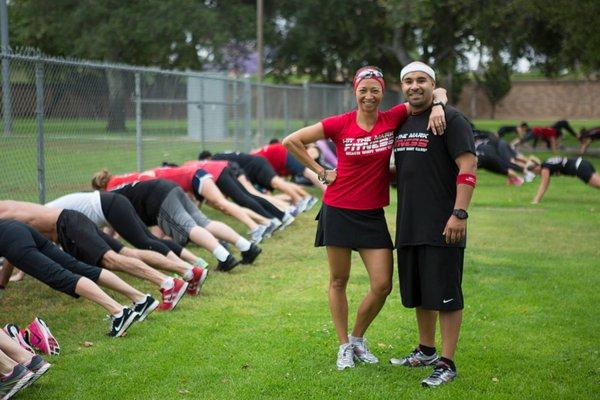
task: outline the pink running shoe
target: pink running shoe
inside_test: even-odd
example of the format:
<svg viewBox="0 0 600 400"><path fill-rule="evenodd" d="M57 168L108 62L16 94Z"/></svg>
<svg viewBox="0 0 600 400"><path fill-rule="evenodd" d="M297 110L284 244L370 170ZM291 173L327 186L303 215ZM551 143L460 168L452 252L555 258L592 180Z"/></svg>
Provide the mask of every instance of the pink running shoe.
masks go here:
<svg viewBox="0 0 600 400"><path fill-rule="evenodd" d="M193 273L193 278L188 282L189 284L187 288L187 295L197 295L208 275L208 270L204 268L197 267L193 267L192 271Z"/></svg>
<svg viewBox="0 0 600 400"><path fill-rule="evenodd" d="M31 345L45 354L58 355L60 352L60 347L57 341L44 321L37 316L28 326L25 332L25 337Z"/></svg>
<svg viewBox="0 0 600 400"><path fill-rule="evenodd" d="M35 355L35 352L29 344L25 340L22 333L20 328L15 324L7 324L3 329L6 334L14 340L25 350Z"/></svg>
<svg viewBox="0 0 600 400"><path fill-rule="evenodd" d="M524 179L520 177L516 176L514 177L509 177L507 183L508 185L521 186L523 185L524 181Z"/></svg>

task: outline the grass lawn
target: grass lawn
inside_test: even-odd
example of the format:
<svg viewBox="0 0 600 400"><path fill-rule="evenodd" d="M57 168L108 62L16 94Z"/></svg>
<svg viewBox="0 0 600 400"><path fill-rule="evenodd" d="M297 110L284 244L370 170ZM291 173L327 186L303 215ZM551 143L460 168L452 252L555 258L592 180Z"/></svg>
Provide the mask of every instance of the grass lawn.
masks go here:
<svg viewBox="0 0 600 400"><path fill-rule="evenodd" d="M335 368L336 338L327 305L328 271L323 248L313 248L316 208L300 216L297 222L264 243L263 253L253 266L241 266L228 274L212 272L198 297L184 298L175 312L152 314L147 320L132 327L125 338L108 338L104 310L85 301L62 296L30 278L0 292L0 323L27 324L37 314L46 320L62 346L62 355L48 359L55 365L46 376L15 398L20 399L326 399L500 399L597 398L600 391L598 359L600 348L600 325L597 308L600 303L600 247L600 191L585 186L578 178L554 177L541 205L530 205L539 181L519 187L506 186L504 177L481 171L470 211L468 247L465 262L464 288L466 307L456 362L460 372L457 381L439 390L423 390L418 384L429 370L407 370L389 365L388 358L406 354L417 344L414 313L400 306L396 273L394 292L366 335L382 364L338 372ZM105 166L116 172L135 170L135 144L131 139L51 138L46 141L46 168L48 200L71 191L88 190L91 173ZM22 137L0 138L0 197L37 201L35 140ZM144 142L144 167L150 167L165 159L178 162L196 156L200 144L175 138ZM352 317L368 286L367 275L356 255L348 292ZM137 287L158 295L156 289L129 276L124 278ZM395 197L392 193L392 204L387 209L389 225L394 231ZM480 122L492 130L510 121ZM210 150L230 148L231 143L210 143ZM224 219L242 233L246 230L232 219ZM203 250L191 248L211 262L215 260ZM588 157L600 171L600 159Z"/></svg>
<svg viewBox="0 0 600 400"><path fill-rule="evenodd" d="M402 398L425 399L466 398L470 399L593 398L600 392L598 359L600 338L598 317L600 249L594 243L600 233L600 193L574 178L554 178L542 205L529 205L537 184L507 188L504 178L480 171L479 183L470 211L469 241L465 264L464 287L466 305L463 328L456 360L460 375L454 383L438 390L424 390L418 385L428 370L408 370L388 365L388 358L408 353L417 343L413 312L400 306L396 280L393 294L367 334L373 349L383 362L338 373L334 366L337 344L327 305L327 268L323 249L312 248L317 207L299 218L296 223L263 244L264 252L254 265L237 267L232 273L211 273L199 297L183 299L175 312L153 314L144 322L133 326L126 337L115 339L104 336L107 326L102 308L56 293L29 278L1 293L0 322L28 323L36 314L45 318L63 347L61 356L49 358L55 366L40 381L15 398L30 399L296 399L379 399ZM367 288L368 278L357 257L348 290L351 311L355 310ZM127 276L128 281L157 295L156 289ZM393 230L395 203L386 210ZM241 232L242 226L229 220Z"/></svg>

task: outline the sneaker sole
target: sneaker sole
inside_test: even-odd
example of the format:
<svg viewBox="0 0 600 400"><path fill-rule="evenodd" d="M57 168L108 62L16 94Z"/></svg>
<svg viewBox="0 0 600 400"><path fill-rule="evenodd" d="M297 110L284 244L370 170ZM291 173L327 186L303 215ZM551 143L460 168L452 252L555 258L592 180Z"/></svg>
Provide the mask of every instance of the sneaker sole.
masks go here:
<svg viewBox="0 0 600 400"><path fill-rule="evenodd" d="M345 366L337 366L338 371L341 371L347 369L356 367L353 365L347 365Z"/></svg>
<svg viewBox="0 0 600 400"><path fill-rule="evenodd" d="M157 300L155 300L146 310L143 314L139 314L139 318L138 319L140 322L145 320L147 316L151 313L159 306L160 302Z"/></svg>
<svg viewBox="0 0 600 400"><path fill-rule="evenodd" d="M182 289L178 292L177 297L174 299L172 309L171 307L170 311L173 311L176 307L179 302L184 295L186 294L187 288L190 285L186 282L184 282L183 285Z"/></svg>
<svg viewBox="0 0 600 400"><path fill-rule="evenodd" d="M53 355L59 355L60 351L60 347L57 340L56 339L51 333L49 328L45 322L45 321L38 317L36 317L37 320L44 330L45 334L48 339L48 344L50 349L50 353ZM56 345L52 344L55 343Z"/></svg>
<svg viewBox="0 0 600 400"><path fill-rule="evenodd" d="M392 358L391 360L390 358L390 364L394 366L398 366L410 368L415 368L430 367L435 364L438 360L440 358L437 358L426 364L422 363L418 365L413 365L409 363L407 364L402 363L400 359L396 359Z"/></svg>
<svg viewBox="0 0 600 400"><path fill-rule="evenodd" d="M30 386L46 372L48 371L48 369L53 365L49 363L45 363L41 368L34 372L32 371L35 375L24 385L22 389L24 389Z"/></svg>
<svg viewBox="0 0 600 400"><path fill-rule="evenodd" d="M10 398L15 394L24 388L30 380L34 378L35 374L31 372L29 372L29 373L22 377L12 389L3 397L2 396L2 400L7 400Z"/></svg>

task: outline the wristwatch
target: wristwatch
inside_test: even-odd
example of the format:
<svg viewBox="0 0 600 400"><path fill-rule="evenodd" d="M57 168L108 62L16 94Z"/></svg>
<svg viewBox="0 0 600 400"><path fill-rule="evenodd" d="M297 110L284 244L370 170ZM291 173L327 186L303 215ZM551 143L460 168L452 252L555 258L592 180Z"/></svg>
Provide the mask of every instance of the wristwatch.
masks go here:
<svg viewBox="0 0 600 400"><path fill-rule="evenodd" d="M461 220L464 220L468 218L468 214L466 210L462 209L454 209L452 213L452 215L456 217Z"/></svg>
<svg viewBox="0 0 600 400"><path fill-rule="evenodd" d="M437 105L442 106L443 109L445 109L445 105L442 101L438 100L433 100L432 107Z"/></svg>

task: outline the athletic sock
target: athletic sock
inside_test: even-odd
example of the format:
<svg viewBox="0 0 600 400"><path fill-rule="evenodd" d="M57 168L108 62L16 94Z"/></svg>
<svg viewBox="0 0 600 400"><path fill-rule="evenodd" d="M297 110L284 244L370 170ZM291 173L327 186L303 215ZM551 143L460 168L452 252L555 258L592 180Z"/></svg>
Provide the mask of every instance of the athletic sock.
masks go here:
<svg viewBox="0 0 600 400"><path fill-rule="evenodd" d="M250 242L246 239L240 236L240 237L235 244L235 247L238 249L243 252L249 250L251 246L251 242Z"/></svg>
<svg viewBox="0 0 600 400"><path fill-rule="evenodd" d="M167 278L166 280L161 283L160 288L163 289L170 289L174 287L174 282L173 278Z"/></svg>
<svg viewBox="0 0 600 400"><path fill-rule="evenodd" d="M212 252L213 255L220 261L225 261L228 257L230 254L223 246L219 244Z"/></svg>
<svg viewBox="0 0 600 400"><path fill-rule="evenodd" d="M349 338L349 342L353 344L356 343L360 343L364 341L363 337L355 337L351 335L349 335L348 338Z"/></svg>
<svg viewBox="0 0 600 400"><path fill-rule="evenodd" d="M436 348L434 347L430 347L419 344L419 348L421 352L422 352L427 356L431 356L435 354L436 350Z"/></svg>
<svg viewBox="0 0 600 400"><path fill-rule="evenodd" d="M113 315L114 318L119 318L123 316L123 310L122 310L116 314Z"/></svg>
<svg viewBox="0 0 600 400"><path fill-rule="evenodd" d="M451 360L447 358L443 357L441 357L440 360L441 361L449 366L452 371L456 371L456 367L454 362Z"/></svg>
<svg viewBox="0 0 600 400"><path fill-rule="evenodd" d="M182 276L185 281L190 281L194 276L192 269L190 268Z"/></svg>

